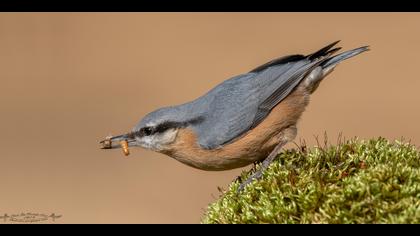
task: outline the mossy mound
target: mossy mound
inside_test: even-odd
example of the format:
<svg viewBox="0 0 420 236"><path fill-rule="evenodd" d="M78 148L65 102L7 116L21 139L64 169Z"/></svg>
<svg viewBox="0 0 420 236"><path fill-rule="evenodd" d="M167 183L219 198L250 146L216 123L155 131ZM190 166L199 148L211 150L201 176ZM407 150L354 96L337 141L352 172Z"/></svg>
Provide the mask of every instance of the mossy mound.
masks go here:
<svg viewBox="0 0 420 236"><path fill-rule="evenodd" d="M383 138L378 138L366 141L354 139L343 142L336 146L316 147L307 150L303 148L283 151L264 173L263 178L248 185L242 193L237 193L240 182L236 179L215 203L209 205L201 223L420 223L420 153L414 145L399 141L391 142ZM250 173L242 173L241 179L245 180Z"/></svg>

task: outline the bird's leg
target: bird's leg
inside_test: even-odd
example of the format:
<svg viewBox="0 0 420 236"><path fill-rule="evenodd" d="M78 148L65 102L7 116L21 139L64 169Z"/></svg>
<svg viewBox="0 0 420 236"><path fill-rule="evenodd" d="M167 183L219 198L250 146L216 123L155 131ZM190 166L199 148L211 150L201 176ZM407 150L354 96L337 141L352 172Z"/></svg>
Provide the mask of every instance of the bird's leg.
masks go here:
<svg viewBox="0 0 420 236"><path fill-rule="evenodd" d="M258 170L253 174L249 177L248 176L247 180L242 183L241 184L238 189L238 192L241 192L247 185L251 183L254 179L257 180L261 178L263 173L269 166L275 158L279 154L280 150L287 142L286 141L282 141L284 142L279 143L271 152L268 156L262 163L259 170Z"/></svg>

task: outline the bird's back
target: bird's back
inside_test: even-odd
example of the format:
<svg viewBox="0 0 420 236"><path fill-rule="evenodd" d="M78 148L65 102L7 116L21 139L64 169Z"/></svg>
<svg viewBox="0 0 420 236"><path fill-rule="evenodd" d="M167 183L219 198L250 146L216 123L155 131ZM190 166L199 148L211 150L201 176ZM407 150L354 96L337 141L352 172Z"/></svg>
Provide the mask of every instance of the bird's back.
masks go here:
<svg viewBox="0 0 420 236"><path fill-rule="evenodd" d="M322 70L332 68L342 61L369 49L367 47L363 47L344 52L335 56L331 56L341 48L333 48L337 41L307 56L299 55L294 55L278 58L256 68L248 73L233 77L223 82L195 101L193 108L201 114L199 115L206 118L203 121L192 127L198 137L198 142L201 147L207 149L212 149L219 148L233 141L258 125L266 118L273 108L289 95L298 84L313 70L318 67Z"/></svg>

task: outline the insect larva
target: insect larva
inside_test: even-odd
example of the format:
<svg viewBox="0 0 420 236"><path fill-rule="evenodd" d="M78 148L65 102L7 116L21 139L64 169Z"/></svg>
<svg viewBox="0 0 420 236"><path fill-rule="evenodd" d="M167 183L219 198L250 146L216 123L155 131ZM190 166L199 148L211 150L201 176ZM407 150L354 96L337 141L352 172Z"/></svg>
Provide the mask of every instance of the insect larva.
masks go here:
<svg viewBox="0 0 420 236"><path fill-rule="evenodd" d="M121 141L120 142L121 146L123 151L126 157L127 156L130 154L129 151L128 146L128 142L125 140Z"/></svg>

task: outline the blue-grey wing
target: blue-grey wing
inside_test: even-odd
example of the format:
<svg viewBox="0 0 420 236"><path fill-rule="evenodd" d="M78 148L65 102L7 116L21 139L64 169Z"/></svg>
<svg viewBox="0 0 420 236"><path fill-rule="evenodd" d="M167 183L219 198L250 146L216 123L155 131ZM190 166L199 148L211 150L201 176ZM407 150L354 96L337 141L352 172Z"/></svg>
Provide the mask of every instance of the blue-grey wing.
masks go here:
<svg viewBox="0 0 420 236"><path fill-rule="evenodd" d="M259 97L256 88L252 86L251 80L255 79L256 74L249 74L241 75L224 82L211 91L203 98L207 107L203 110L206 110L205 119L199 126L197 130L199 143L203 148L210 149L216 148L222 145L247 129L248 125L252 120L257 108ZM250 93L245 93L246 90Z"/></svg>
<svg viewBox="0 0 420 236"><path fill-rule="evenodd" d="M306 58L301 60L289 62L282 64L269 67L261 71L253 72L234 77L222 83L212 90L202 98L205 102L207 111L205 120L196 131L198 132L198 142L203 148L212 149L220 147L230 142L258 124L268 115L269 111L290 93L308 72L316 66L319 62L312 62Z"/></svg>
<svg viewBox="0 0 420 236"><path fill-rule="evenodd" d="M316 67L335 59L328 57L341 48L332 48L340 41L336 41L307 56L299 55L292 55L279 58L266 63L254 69L246 74L237 76L230 79L217 86L199 99L205 119L196 129L199 144L204 148L211 149L220 147L231 142L259 124L279 102L289 95L302 79ZM351 57L346 54L343 58Z"/></svg>

